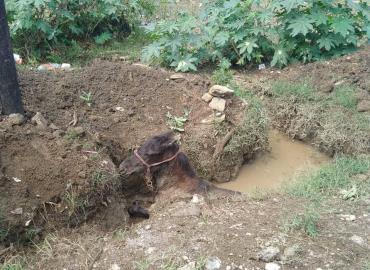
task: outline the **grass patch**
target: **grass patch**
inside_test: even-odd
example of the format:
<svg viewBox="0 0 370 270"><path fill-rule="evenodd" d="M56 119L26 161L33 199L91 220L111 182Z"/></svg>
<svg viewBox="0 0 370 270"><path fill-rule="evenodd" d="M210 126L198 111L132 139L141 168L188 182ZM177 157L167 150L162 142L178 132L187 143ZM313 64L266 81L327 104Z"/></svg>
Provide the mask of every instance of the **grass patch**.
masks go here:
<svg viewBox="0 0 370 270"><path fill-rule="evenodd" d="M123 56L127 60L137 61L140 59L142 48L150 42L150 38L140 29L136 29L137 31L132 33L131 35L126 38L119 40L115 40L104 45L99 45L95 43L85 43L73 42L71 46L57 48L54 54L48 56L45 60L56 63L70 63L74 66L81 66L95 58L100 58L111 57L115 55ZM34 59L29 59L27 64L36 65L37 61Z"/></svg>
<svg viewBox="0 0 370 270"><path fill-rule="evenodd" d="M303 100L309 100L314 98L314 94L316 90L312 84L308 82L303 82L295 83L283 81L277 81L271 85L271 90L274 95L279 97L286 96L294 96L299 98Z"/></svg>
<svg viewBox="0 0 370 270"><path fill-rule="evenodd" d="M316 208L312 206L309 206L311 207L306 208L304 213L295 215L291 220L285 227L287 231L292 230L299 230L305 232L308 236L312 237L316 237L319 233L317 225L318 219L319 221L320 216Z"/></svg>
<svg viewBox="0 0 370 270"><path fill-rule="evenodd" d="M340 189L350 187L351 183L351 177L368 172L370 168L370 159L367 157L359 157L337 156L331 163L323 166L319 170L301 177L295 181L292 185L288 186L288 193L295 196L310 198L314 198L331 195L335 193Z"/></svg>
<svg viewBox="0 0 370 270"><path fill-rule="evenodd" d="M3 270L22 270L24 269L21 263L13 263L11 264L4 264L3 267L2 265L0 269Z"/></svg>
<svg viewBox="0 0 370 270"><path fill-rule="evenodd" d="M337 88L332 92L331 97L332 100L334 104L342 106L349 109L355 109L357 105L357 103L356 99L354 95L355 91L351 86L345 85Z"/></svg>
<svg viewBox="0 0 370 270"><path fill-rule="evenodd" d="M227 85L231 83L233 79L233 74L231 70L229 69L219 68L213 72L211 79L215 84L222 85Z"/></svg>
<svg viewBox="0 0 370 270"><path fill-rule="evenodd" d="M141 260L143 261L135 262L134 263L134 269L137 270L145 270L150 269L148 268L152 265L151 264L148 260Z"/></svg>

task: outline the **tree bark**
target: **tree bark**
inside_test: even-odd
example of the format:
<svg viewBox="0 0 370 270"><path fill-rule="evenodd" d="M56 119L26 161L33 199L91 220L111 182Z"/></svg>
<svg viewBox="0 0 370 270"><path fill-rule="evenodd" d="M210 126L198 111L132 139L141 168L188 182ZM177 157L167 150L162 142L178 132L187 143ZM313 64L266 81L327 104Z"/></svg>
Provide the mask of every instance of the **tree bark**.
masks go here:
<svg viewBox="0 0 370 270"><path fill-rule="evenodd" d="M5 8L5 4L4 0L0 0L0 105L1 103L0 110L3 114L19 113L23 114L24 112L22 104L21 95L18 82L16 68L14 59L10 43L10 38L8 25L7 21Z"/></svg>

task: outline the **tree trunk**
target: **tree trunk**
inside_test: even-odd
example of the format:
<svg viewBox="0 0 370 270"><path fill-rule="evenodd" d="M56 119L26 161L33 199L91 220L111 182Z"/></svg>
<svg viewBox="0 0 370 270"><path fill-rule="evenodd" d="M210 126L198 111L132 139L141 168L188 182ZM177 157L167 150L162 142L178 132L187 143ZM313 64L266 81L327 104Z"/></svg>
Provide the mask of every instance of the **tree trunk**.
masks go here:
<svg viewBox="0 0 370 270"><path fill-rule="evenodd" d="M19 113L23 114L24 112L21 99L21 95L17 78L17 75L14 58L10 44L10 38L8 25L7 21L5 8L5 4L4 0L0 0L0 105L1 103L0 110L3 114Z"/></svg>

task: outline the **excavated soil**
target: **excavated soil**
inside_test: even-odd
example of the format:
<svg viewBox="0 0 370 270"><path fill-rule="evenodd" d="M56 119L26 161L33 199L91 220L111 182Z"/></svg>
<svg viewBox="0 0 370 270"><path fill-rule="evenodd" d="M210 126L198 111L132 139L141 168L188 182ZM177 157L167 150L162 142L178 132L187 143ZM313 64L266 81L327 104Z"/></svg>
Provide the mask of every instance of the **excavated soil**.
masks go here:
<svg viewBox="0 0 370 270"><path fill-rule="evenodd" d="M41 72L25 69L20 70L19 77L27 119L22 125L9 125L8 118L2 117L0 124L0 222L2 229L2 240L8 242L32 240L39 236L45 226L55 228L79 224L103 209L108 214L114 208L111 215L98 215L98 218L116 220L112 223L127 222L124 199L117 189L120 179L115 167L146 139L169 129L166 116L168 112L175 116L182 116L185 108L192 110L181 138L182 148L189 156L192 163L207 180L228 181L234 177L245 159L251 157L266 146L266 134L261 133L260 138L255 138L248 144L234 150L230 159L230 153L224 154L220 147L226 134L233 130L232 134L238 134L238 128L245 128L245 119L249 109L245 103L235 97L227 100L226 119L222 124L202 123L214 113L200 97L212 86L209 81L193 75L186 75L182 78L174 80L170 79L171 73L158 69L154 69L138 64L131 65L123 62L112 62L97 60L89 66L71 71ZM48 126L40 127L29 120L38 112L48 121ZM80 97L84 93L91 93L93 103L89 107ZM248 124L253 125L248 119Z"/></svg>

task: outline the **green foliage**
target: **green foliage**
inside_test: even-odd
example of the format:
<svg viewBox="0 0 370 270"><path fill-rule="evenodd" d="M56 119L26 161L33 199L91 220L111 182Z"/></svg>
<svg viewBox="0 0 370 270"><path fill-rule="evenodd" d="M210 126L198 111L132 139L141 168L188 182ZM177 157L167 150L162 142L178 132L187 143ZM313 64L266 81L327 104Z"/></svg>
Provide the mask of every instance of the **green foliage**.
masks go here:
<svg viewBox="0 0 370 270"><path fill-rule="evenodd" d="M90 92L86 93L88 92L83 91L81 95L80 94L80 99L84 101L85 102L87 106L91 107L92 103L92 93Z"/></svg>
<svg viewBox="0 0 370 270"><path fill-rule="evenodd" d="M302 100L306 100L313 99L315 90L313 86L308 82L303 82L295 83L284 81L278 81L274 83L273 83L271 87L272 93L278 97L283 96L294 96Z"/></svg>
<svg viewBox="0 0 370 270"><path fill-rule="evenodd" d="M338 191L339 188L349 188L351 183L351 177L352 177L358 174L366 173L370 168L370 159L365 157L358 157L360 158L342 156L338 156L329 164L322 167L317 171L311 174L306 175L299 179L288 188L289 193L296 196L301 196L309 198L314 198L323 195L323 196L332 194Z"/></svg>
<svg viewBox="0 0 370 270"><path fill-rule="evenodd" d="M6 264L2 266L1 265L1 270L22 270L24 269L22 265L23 264L17 263L14 263L10 264Z"/></svg>
<svg viewBox="0 0 370 270"><path fill-rule="evenodd" d="M187 121L188 121L191 110L185 109L184 111L184 115L179 117L175 116L174 116L169 112L168 111L166 115L167 119L167 123L170 128L171 129L180 132L184 132L185 130L184 126Z"/></svg>
<svg viewBox="0 0 370 270"><path fill-rule="evenodd" d="M13 46L25 56L29 57L31 55L39 57L54 53L55 49L61 46L71 46L73 42L94 40L98 44L103 44L115 37L120 37L129 34L133 26L138 22L138 18L145 12L152 12L154 5L148 0L99 0L95 1L87 0L68 0L64 1L58 0L6 0L8 17L13 42Z"/></svg>
<svg viewBox="0 0 370 270"><path fill-rule="evenodd" d="M304 213L299 215L294 216L290 223L287 227L289 229L297 230L301 230L305 232L308 236L313 237L317 236L318 234L317 222L319 219L319 214L314 207L310 206L310 207L306 208Z"/></svg>
<svg viewBox="0 0 370 270"><path fill-rule="evenodd" d="M370 15L368 2L364 1L356 2L352 1L316 0L303 1L299 0L270 0L266 1L252 0L245 1L239 0L229 0L225 1L205 1L198 17L182 13L175 19L171 21L161 21L156 26L151 25L147 30L155 41L143 50L143 60L148 62L155 61L182 71L193 71L198 66L208 62L221 62L224 58L233 64L243 65L250 63L270 62L272 66L284 66L293 61L299 60L305 62L311 61L346 53L370 39Z"/></svg>
<svg viewBox="0 0 370 270"><path fill-rule="evenodd" d="M357 101L354 95L354 91L355 92L353 88L349 86L342 86L337 88L333 91L332 96L334 103L350 109L355 109L357 104Z"/></svg>

